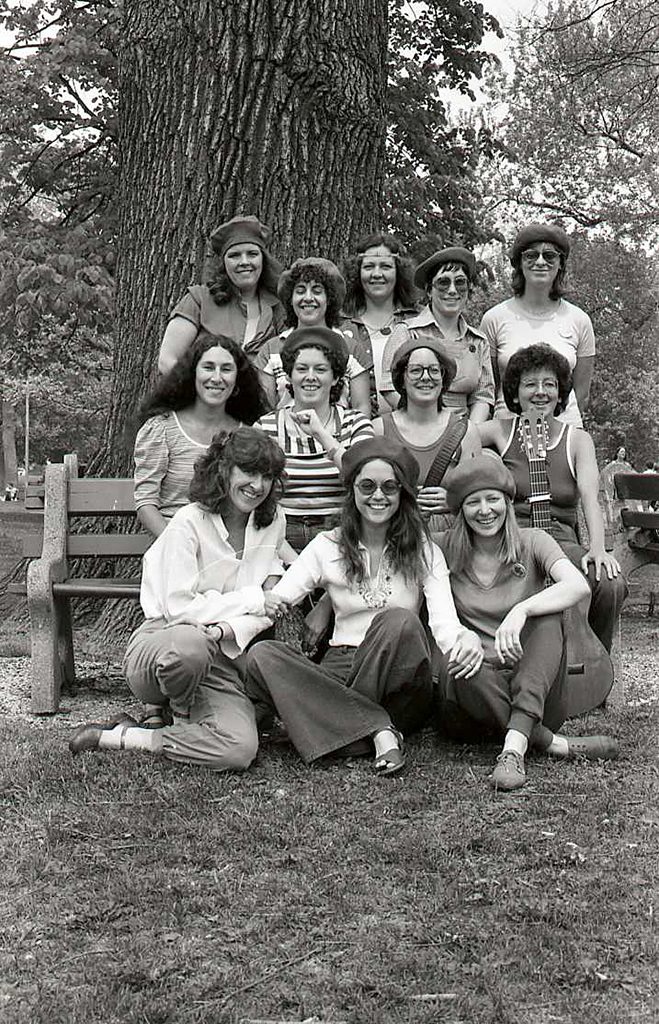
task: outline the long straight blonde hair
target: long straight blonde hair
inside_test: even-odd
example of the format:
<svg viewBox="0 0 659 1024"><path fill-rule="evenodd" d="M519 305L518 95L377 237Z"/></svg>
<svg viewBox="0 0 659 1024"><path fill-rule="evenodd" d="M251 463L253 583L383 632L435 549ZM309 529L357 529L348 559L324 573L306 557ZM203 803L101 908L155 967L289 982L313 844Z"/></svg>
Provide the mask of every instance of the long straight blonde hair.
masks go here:
<svg viewBox="0 0 659 1024"><path fill-rule="evenodd" d="M474 537L473 532L467 524L461 507L448 534L446 549L446 555L449 568L452 572L459 573L469 567L473 558L474 546ZM523 553L520 529L516 521L512 500L506 495L506 514L505 521L500 531L499 556L502 563L512 565L521 561Z"/></svg>

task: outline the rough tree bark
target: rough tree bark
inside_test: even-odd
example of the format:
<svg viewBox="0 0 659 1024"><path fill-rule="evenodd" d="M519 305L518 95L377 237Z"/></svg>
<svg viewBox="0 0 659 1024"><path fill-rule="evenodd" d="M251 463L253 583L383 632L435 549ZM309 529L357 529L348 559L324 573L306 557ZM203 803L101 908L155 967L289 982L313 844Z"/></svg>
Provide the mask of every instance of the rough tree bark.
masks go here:
<svg viewBox="0 0 659 1024"><path fill-rule="evenodd" d="M378 225L384 168L387 25L387 0L126 0L121 63L119 238L116 320L116 379L104 445L92 471L125 474L131 462L124 428L153 377L156 354L169 309L188 284L200 279L209 233L216 224L239 212L254 212L273 228L273 252L285 261L304 253L341 257L358 235Z"/></svg>

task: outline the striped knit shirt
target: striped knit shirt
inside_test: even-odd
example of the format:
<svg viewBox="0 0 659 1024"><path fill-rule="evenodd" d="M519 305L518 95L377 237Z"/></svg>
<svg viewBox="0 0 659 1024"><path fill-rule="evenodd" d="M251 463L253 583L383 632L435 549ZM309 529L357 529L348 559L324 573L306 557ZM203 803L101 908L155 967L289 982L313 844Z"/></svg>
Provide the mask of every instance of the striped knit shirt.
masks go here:
<svg viewBox="0 0 659 1024"><path fill-rule="evenodd" d="M177 510L189 502L188 492L196 460L207 451L208 446L189 437L181 426L175 411L149 418L140 429L137 435L134 452L135 469L134 476L136 509L150 505L155 506L165 518L171 518Z"/></svg>
<svg viewBox="0 0 659 1024"><path fill-rule="evenodd" d="M284 495L280 503L288 517L335 515L340 511L345 491L340 478L340 471L315 439L306 435L292 420L289 409L279 409L264 416L256 424L270 437L279 444L285 453L287 482ZM333 409L333 419L330 428L337 444L342 444L346 449L363 439L374 436L372 424L361 412L335 405Z"/></svg>

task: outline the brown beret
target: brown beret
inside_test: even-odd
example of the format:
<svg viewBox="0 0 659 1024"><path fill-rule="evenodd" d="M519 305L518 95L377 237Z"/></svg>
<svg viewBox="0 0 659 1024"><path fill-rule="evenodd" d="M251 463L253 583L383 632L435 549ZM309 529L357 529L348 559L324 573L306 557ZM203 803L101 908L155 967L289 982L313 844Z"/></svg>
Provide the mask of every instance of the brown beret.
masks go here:
<svg viewBox="0 0 659 1024"><path fill-rule="evenodd" d="M451 511L457 513L468 496L474 492L484 489L493 489L501 491L513 500L515 496L515 483L512 473L504 464L500 456L493 452L487 451L475 457L467 459L452 472L447 483L447 503Z"/></svg>
<svg viewBox="0 0 659 1024"><path fill-rule="evenodd" d="M465 267L465 271L470 282L474 281L476 274L476 261L474 256L468 249L458 246L454 246L435 252L415 269L414 282L418 288L425 288L440 266L450 263L460 263Z"/></svg>
<svg viewBox="0 0 659 1024"><path fill-rule="evenodd" d="M408 492L415 495L419 476L419 465L410 451L395 441L382 437L373 437L358 442L351 446L343 457L342 464L342 475L346 487L350 485L360 468L368 462L378 459L386 461L398 468L403 484Z"/></svg>
<svg viewBox="0 0 659 1024"><path fill-rule="evenodd" d="M231 246L238 244L255 244L262 250L267 251L267 245L270 235L269 229L254 216L250 215L243 216L239 215L222 224L213 231L210 237L211 245L214 251L222 257Z"/></svg>

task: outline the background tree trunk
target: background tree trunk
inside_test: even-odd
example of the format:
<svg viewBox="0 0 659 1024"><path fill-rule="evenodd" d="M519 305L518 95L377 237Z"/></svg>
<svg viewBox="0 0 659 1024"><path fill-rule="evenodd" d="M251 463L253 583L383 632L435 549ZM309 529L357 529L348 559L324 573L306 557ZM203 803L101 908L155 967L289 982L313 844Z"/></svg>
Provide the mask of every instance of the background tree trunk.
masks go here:
<svg viewBox="0 0 659 1024"><path fill-rule="evenodd" d="M1 404L2 426L2 458L4 475L3 480L3 486L10 484L16 486L17 482L16 424L16 411L11 402L3 398Z"/></svg>
<svg viewBox="0 0 659 1024"><path fill-rule="evenodd" d="M387 24L387 0L126 0L121 69L119 232L116 322L115 386L103 449L94 463L93 472L127 473L131 446L124 429L153 378L157 351L169 310L191 282L199 281L212 227L238 212L255 213L273 229L272 249L284 262L303 254L344 255L357 236L379 224L384 169Z"/></svg>

